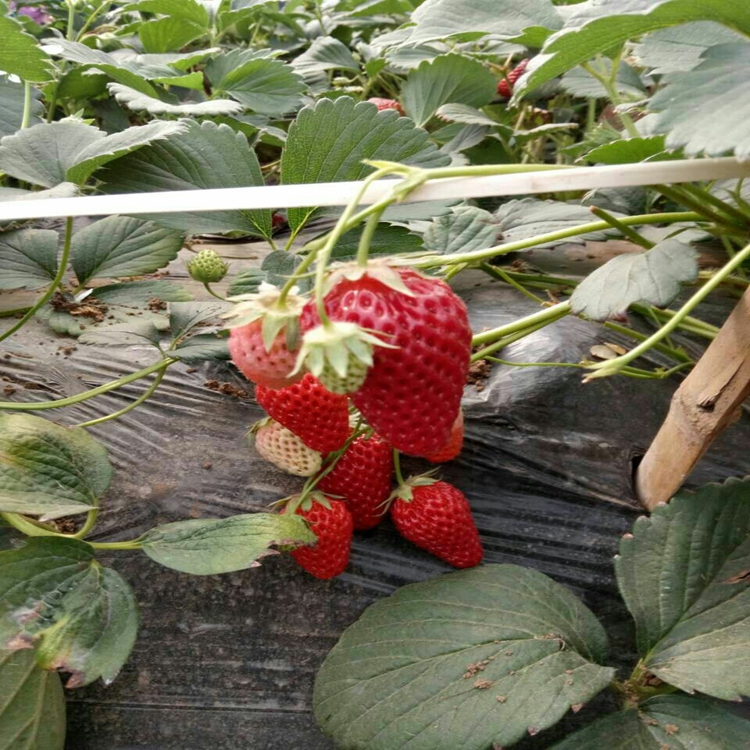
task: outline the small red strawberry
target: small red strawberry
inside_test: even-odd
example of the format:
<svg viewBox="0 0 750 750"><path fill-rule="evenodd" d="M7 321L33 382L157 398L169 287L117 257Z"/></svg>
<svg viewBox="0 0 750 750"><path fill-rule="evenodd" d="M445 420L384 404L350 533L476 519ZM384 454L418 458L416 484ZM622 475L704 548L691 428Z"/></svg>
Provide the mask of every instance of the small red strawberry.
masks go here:
<svg viewBox="0 0 750 750"><path fill-rule="evenodd" d="M317 543L313 546L298 547L290 553L307 572L320 579L329 579L342 573L348 565L353 531L353 520L345 502L327 498L321 493L314 492L296 509L296 513L302 516L309 522L311 530L317 535Z"/></svg>
<svg viewBox="0 0 750 750"><path fill-rule="evenodd" d="M304 369L294 372L298 349L300 345L298 319L304 301L293 291L282 300L279 288L263 282L257 293L232 297L231 301L239 303L223 317L235 319L227 325L230 329L229 349L233 362L248 379L258 385L276 389L285 387L300 381L304 374Z"/></svg>
<svg viewBox="0 0 750 750"><path fill-rule="evenodd" d="M362 386L350 398L373 429L392 446L409 455L428 456L445 446L457 416L470 361L472 335L464 303L443 280L426 277L409 268L393 268L372 262L367 268L344 269L334 276L331 289L325 297L326 311L331 320L355 323L391 346L376 346L373 350L373 363ZM320 323L314 301L305 306L300 321L302 331L308 331Z"/></svg>
<svg viewBox="0 0 750 750"><path fill-rule="evenodd" d="M446 462L452 460L458 456L462 450L464 438L464 421L462 409L452 427L449 439L443 447L431 455L425 456L430 462L437 463Z"/></svg>
<svg viewBox="0 0 750 750"><path fill-rule="evenodd" d="M274 231L282 228L287 225L287 220L283 213L275 212L272 215L272 227Z"/></svg>
<svg viewBox="0 0 750 750"><path fill-rule="evenodd" d="M332 394L315 378L307 372L300 382L285 388L274 390L261 386L256 387L256 401L271 417L296 435L310 448L324 454L332 452L342 447L351 432L349 422L348 401L346 396Z"/></svg>
<svg viewBox="0 0 750 750"><path fill-rule="evenodd" d="M478 565L484 556L481 541L466 498L457 488L447 483L424 476L410 479L394 493L396 498L391 507L391 516L399 533L414 544L457 568L466 568Z"/></svg>
<svg viewBox="0 0 750 750"><path fill-rule="evenodd" d="M396 100L376 97L370 97L367 101L376 105L378 111L393 109L403 116L405 113L400 103Z"/></svg>
<svg viewBox="0 0 750 750"><path fill-rule="evenodd" d="M529 59L524 59L517 64L498 84L497 90L499 95L506 98L510 98L512 95L514 85L524 72L529 62Z"/></svg>
<svg viewBox="0 0 750 750"><path fill-rule="evenodd" d="M322 465L322 457L320 453L306 446L299 437L272 419L264 419L255 425L250 433L254 438L255 448L263 458L284 471L295 476L308 477L319 471Z"/></svg>
<svg viewBox="0 0 750 750"><path fill-rule="evenodd" d="M345 501L354 521L354 529L361 530L372 528L382 521L385 511L385 504L391 492L391 479L393 471L393 454L391 446L376 434L369 437L362 436L353 441L330 472L317 484L320 490L331 495L341 496Z"/></svg>

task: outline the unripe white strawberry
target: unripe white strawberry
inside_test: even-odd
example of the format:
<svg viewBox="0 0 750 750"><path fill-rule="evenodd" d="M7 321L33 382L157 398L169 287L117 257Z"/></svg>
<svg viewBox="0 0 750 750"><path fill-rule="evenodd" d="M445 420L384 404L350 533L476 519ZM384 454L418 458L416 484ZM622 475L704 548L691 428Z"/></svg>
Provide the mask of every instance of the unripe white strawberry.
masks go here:
<svg viewBox="0 0 750 750"><path fill-rule="evenodd" d="M302 477L308 477L320 470L322 463L322 455L304 444L300 438L277 422L271 419L264 419L255 425L251 433L254 438L256 449L263 458L289 474Z"/></svg>

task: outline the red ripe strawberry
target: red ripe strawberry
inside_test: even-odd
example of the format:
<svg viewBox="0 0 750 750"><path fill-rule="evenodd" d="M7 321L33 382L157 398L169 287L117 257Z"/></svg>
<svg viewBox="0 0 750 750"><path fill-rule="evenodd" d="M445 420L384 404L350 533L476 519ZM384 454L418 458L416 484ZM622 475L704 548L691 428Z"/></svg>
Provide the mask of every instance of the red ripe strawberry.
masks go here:
<svg viewBox="0 0 750 750"><path fill-rule="evenodd" d="M393 469L393 455L391 446L376 434L369 437L363 436L353 441L335 465L334 469L319 482L318 487L328 494L340 496L345 500L354 520L354 529L361 530L372 528L383 520L385 509L385 504L391 492L391 480Z"/></svg>
<svg viewBox="0 0 750 750"><path fill-rule="evenodd" d="M325 298L325 306L331 320L352 322L373 333L395 348L374 347L373 363L362 386L350 397L375 432L397 449L409 455L427 456L441 449L447 442L458 412L470 361L472 335L464 303L442 280L425 277L410 268L395 269L373 264L363 273L337 281ZM319 323L315 303L307 303L300 319L301 329L305 332Z"/></svg>
<svg viewBox="0 0 750 750"><path fill-rule="evenodd" d="M514 68L509 72L507 76L500 81L497 88L498 94L506 98L511 98L513 91L513 87L515 83L521 76L524 73L530 59L524 59Z"/></svg>
<svg viewBox="0 0 750 750"><path fill-rule="evenodd" d="M428 476L410 480L397 491L397 498L391 507L391 515L399 533L414 544L457 568L466 568L478 565L483 557L482 545L466 498L457 488L445 482L432 480Z"/></svg>
<svg viewBox="0 0 750 750"><path fill-rule="evenodd" d="M351 431L349 423L348 402L346 396L333 394L326 390L315 377L307 373L300 382L288 387L276 390L260 386L256 387L256 401L275 420L299 437L308 447L325 454L337 450L343 446Z"/></svg>
<svg viewBox="0 0 750 750"><path fill-rule="evenodd" d="M299 314L305 303L294 288L284 298L281 289L262 281L257 292L230 298L236 305L222 317L232 319L226 326L230 328L229 349L233 362L250 381L268 388L282 388L300 381L304 374L304 369L293 374L299 345Z"/></svg>
<svg viewBox="0 0 750 750"><path fill-rule="evenodd" d="M452 460L458 456L462 450L464 437L464 423L463 412L459 410L459 414L451 429L449 440L442 448L433 454L426 456L427 460L436 463L446 462Z"/></svg>
<svg viewBox="0 0 750 750"><path fill-rule="evenodd" d="M368 102L375 104L379 111L391 109L396 110L399 114L404 115L404 111L401 105L398 101L390 99L375 97L367 99Z"/></svg>
<svg viewBox="0 0 750 750"><path fill-rule="evenodd" d="M297 352L287 349L285 336L281 334L277 335L270 349L266 350L262 335L262 321L258 320L242 327L231 329L228 343L230 354L234 363L247 379L258 385L273 389L283 388L301 380L304 375L303 371L290 375L295 366Z"/></svg>
<svg viewBox="0 0 750 750"><path fill-rule="evenodd" d="M329 579L342 573L348 565L353 531L353 522L351 514L343 501L329 499L319 493L314 493L309 504L306 500L296 512L308 520L311 530L317 535L317 543L313 546L300 547L292 551L292 555L307 572L320 579ZM304 510L305 505L309 508Z"/></svg>

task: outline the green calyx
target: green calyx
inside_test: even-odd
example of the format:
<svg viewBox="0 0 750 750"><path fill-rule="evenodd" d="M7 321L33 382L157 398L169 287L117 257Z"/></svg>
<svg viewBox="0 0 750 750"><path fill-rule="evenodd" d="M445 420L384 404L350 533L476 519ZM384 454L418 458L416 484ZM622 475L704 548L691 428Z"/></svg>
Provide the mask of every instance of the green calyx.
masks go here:
<svg viewBox="0 0 750 750"><path fill-rule="evenodd" d="M306 301L299 295L296 287L292 289L284 296L279 288L266 282L262 282L257 293L239 295L228 299L236 305L221 317L228 319L227 328L240 328L261 319L262 323L261 333L265 350L269 352L278 335L284 330L286 337L286 348L294 352L299 346L299 317Z"/></svg>
<svg viewBox="0 0 750 750"><path fill-rule="evenodd" d="M368 260L367 265L361 265L354 263L334 264L326 281L326 293L343 279L350 281L357 281L366 276L371 279L375 280L392 289L407 296L413 297L414 293L408 288L396 268L392 265L392 261L387 261L383 259Z"/></svg>
<svg viewBox="0 0 750 750"><path fill-rule="evenodd" d="M202 283L215 283L221 281L227 274L229 267L227 263L214 251L209 249L204 249L199 252L191 261L187 263L187 269L191 277L195 280Z"/></svg>
<svg viewBox="0 0 750 750"><path fill-rule="evenodd" d="M413 488L418 487L429 486L441 481L434 476L436 469L424 474L410 477L401 483L391 494L385 504L387 509L397 499L408 503L413 500Z"/></svg>
<svg viewBox="0 0 750 750"><path fill-rule="evenodd" d="M316 502L331 511L330 501L323 492L317 491L310 492L290 497L286 502L286 513L296 513L300 510L304 512L310 511Z"/></svg>
<svg viewBox="0 0 750 750"><path fill-rule="evenodd" d="M385 342L356 324L345 322L330 322L312 329L305 334L293 374L305 367L331 392L341 394L353 393L361 387L373 362L374 347L397 348Z"/></svg>

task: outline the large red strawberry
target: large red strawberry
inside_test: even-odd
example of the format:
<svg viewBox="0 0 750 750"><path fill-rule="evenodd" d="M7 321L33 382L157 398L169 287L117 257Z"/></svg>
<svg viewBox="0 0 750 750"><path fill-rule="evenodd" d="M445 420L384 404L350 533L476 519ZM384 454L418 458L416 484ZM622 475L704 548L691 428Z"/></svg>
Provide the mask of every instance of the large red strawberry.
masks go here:
<svg viewBox="0 0 750 750"><path fill-rule="evenodd" d="M332 394L322 386L318 380L308 373L300 382L288 387L276 390L260 386L256 387L256 401L275 420L299 437L309 447L324 454L338 450L346 441L351 431L349 423L348 401L346 396Z"/></svg>
<svg viewBox="0 0 750 750"><path fill-rule="evenodd" d="M300 382L305 372L301 369L293 374L300 342L298 320L304 301L293 291L282 299L281 290L263 281L260 286L258 292L231 298L237 305L223 317L234 319L226 325L230 328L229 349L233 362L249 380L264 387L278 389Z"/></svg>
<svg viewBox="0 0 750 750"><path fill-rule="evenodd" d="M425 477L411 478L396 491L396 498L391 507L391 515L398 532L410 541L457 568L466 568L478 565L483 557L482 545L466 498L457 488L447 483Z"/></svg>
<svg viewBox="0 0 750 750"><path fill-rule="evenodd" d="M375 97L367 99L368 102L375 104L379 111L391 109L396 110L399 114L404 115L404 111L400 103L397 100Z"/></svg>
<svg viewBox="0 0 750 750"><path fill-rule="evenodd" d="M348 565L353 531L353 521L346 504L342 501L330 499L319 493L314 493L295 511L309 521L311 530L318 536L316 545L297 548L290 553L304 569L319 579L329 579L342 573Z"/></svg>
<svg viewBox="0 0 750 750"><path fill-rule="evenodd" d="M391 446L380 437L374 434L370 437L362 436L353 441L338 461L332 471L325 476L318 484L319 489L331 495L341 496L346 502L354 521L354 529L363 530L374 527L384 518L385 504L391 492L391 479L393 471L393 455Z"/></svg>
<svg viewBox="0 0 750 750"><path fill-rule="evenodd" d="M451 429L450 437L445 445L436 452L424 457L428 460L434 463L440 463L452 460L458 456L462 450L464 438L464 421L462 409L458 416Z"/></svg>
<svg viewBox="0 0 750 750"><path fill-rule="evenodd" d="M529 62L529 59L524 59L518 63L518 65L511 70L506 77L501 80L498 84L497 90L499 95L506 98L510 98L512 96L514 84L524 73Z"/></svg>
<svg viewBox="0 0 750 750"><path fill-rule="evenodd" d="M372 263L366 271L343 271L325 298L325 307L331 320L352 322L373 333L394 348L379 346L373 350L373 363L362 386L350 397L372 428L395 448L409 455L428 456L445 446L457 416L470 361L472 335L464 303L443 280L426 277L409 268L392 268ZM312 301L304 307L300 322L303 331L309 330L320 323L315 305Z"/></svg>

